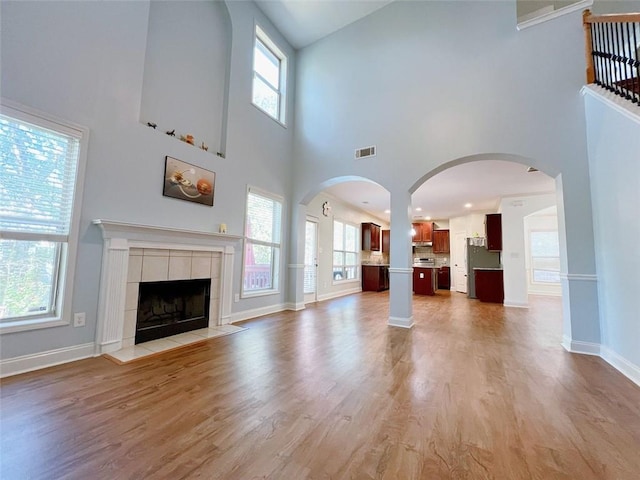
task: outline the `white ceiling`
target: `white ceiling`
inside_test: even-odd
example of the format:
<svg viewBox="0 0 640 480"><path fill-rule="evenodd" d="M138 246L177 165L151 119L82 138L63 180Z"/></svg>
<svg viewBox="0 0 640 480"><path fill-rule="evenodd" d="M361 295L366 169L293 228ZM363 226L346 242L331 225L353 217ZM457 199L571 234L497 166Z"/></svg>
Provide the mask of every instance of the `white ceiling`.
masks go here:
<svg viewBox="0 0 640 480"><path fill-rule="evenodd" d="M256 4L278 29L295 49L300 49L356 21L385 6L394 0L257 0Z"/></svg>
<svg viewBox="0 0 640 480"><path fill-rule="evenodd" d="M412 197L413 215L416 220L427 220L427 216L434 220L443 220L479 211L496 211L502 197L547 193L555 192L555 180L541 172L527 173L527 167L513 162L493 160L472 162L450 168L432 177L416 190ZM390 209L390 194L386 189L377 184L361 181L337 184L324 191L355 207L364 211L381 220L389 221L390 215L384 211ZM464 206L468 203L473 204L469 209Z"/></svg>

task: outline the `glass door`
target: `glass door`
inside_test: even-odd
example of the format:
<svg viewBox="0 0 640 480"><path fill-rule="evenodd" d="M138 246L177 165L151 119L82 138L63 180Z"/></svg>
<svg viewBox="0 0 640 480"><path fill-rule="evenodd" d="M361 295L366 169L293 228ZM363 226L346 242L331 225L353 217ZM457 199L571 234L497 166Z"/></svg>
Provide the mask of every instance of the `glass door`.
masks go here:
<svg viewBox="0 0 640 480"><path fill-rule="evenodd" d="M317 301L317 272L318 268L317 261L318 229L318 224L316 220L311 219L307 219L305 231L305 252L304 275L304 300L305 304Z"/></svg>

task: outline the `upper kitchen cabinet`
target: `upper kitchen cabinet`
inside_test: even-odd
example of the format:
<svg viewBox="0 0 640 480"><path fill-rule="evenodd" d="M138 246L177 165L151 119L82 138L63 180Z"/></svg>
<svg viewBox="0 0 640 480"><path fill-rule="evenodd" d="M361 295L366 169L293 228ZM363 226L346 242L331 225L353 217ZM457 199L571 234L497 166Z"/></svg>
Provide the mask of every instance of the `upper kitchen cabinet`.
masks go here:
<svg viewBox="0 0 640 480"><path fill-rule="evenodd" d="M369 251L380 251L380 242L381 226L374 223L369 222L361 224L362 242L362 250Z"/></svg>
<svg viewBox="0 0 640 480"><path fill-rule="evenodd" d="M433 222L421 222L419 223L413 223L412 227L416 233L412 237L412 241L415 243L433 242Z"/></svg>
<svg viewBox="0 0 640 480"><path fill-rule="evenodd" d="M442 254L450 253L450 230L434 230L433 233L433 253Z"/></svg>
<svg viewBox="0 0 640 480"><path fill-rule="evenodd" d="M485 222L486 246L487 250L492 251L502 251L502 237L501 214L487 214Z"/></svg>
<svg viewBox="0 0 640 480"><path fill-rule="evenodd" d="M390 230L382 230L382 252L387 254L390 253Z"/></svg>

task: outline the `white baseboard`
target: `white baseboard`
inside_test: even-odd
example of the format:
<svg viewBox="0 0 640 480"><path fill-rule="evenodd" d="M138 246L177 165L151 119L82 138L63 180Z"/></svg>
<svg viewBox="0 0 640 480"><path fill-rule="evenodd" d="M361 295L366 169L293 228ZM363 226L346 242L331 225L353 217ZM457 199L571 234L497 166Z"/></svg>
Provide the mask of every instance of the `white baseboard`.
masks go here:
<svg viewBox="0 0 640 480"><path fill-rule="evenodd" d="M640 387L640 366L634 364L607 347L601 345L601 357L611 365Z"/></svg>
<svg viewBox="0 0 640 480"><path fill-rule="evenodd" d="M28 372L57 365L95 356L95 343L88 343L80 345L68 347L27 355L6 359L0 361L0 378Z"/></svg>
<svg viewBox="0 0 640 480"><path fill-rule="evenodd" d="M361 292L362 290L361 285L350 289L342 290L338 292L334 292L327 294L322 295L318 295L317 300L319 301L323 301L332 299Z"/></svg>
<svg viewBox="0 0 640 480"><path fill-rule="evenodd" d="M522 308L528 309L530 307L529 306L528 302L514 302L506 300L503 302L503 306L507 307Z"/></svg>
<svg viewBox="0 0 640 480"><path fill-rule="evenodd" d="M410 329L414 326L413 317L406 318L396 317L392 317L390 316L388 320L388 325L390 326Z"/></svg>
<svg viewBox="0 0 640 480"><path fill-rule="evenodd" d="M601 348L600 344L596 343L589 342L575 341L569 338L570 337L563 336L562 346L568 351L572 353L576 353L590 355L600 356Z"/></svg>
<svg viewBox="0 0 640 480"><path fill-rule="evenodd" d="M304 302L296 303L292 302L288 302L286 303L285 304L285 309L288 310L295 311L299 311L305 309L305 304Z"/></svg>
<svg viewBox="0 0 640 480"><path fill-rule="evenodd" d="M265 315L276 313L287 310L285 304L279 304L247 310L231 314L231 323L233 323L250 319Z"/></svg>

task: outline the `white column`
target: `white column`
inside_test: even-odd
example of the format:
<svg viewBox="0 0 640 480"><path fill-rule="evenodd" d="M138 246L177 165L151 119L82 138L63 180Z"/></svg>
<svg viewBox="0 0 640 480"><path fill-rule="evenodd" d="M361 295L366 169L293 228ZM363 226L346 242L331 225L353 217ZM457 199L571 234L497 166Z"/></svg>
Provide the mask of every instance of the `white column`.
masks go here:
<svg viewBox="0 0 640 480"><path fill-rule="evenodd" d="M411 195L406 191L401 192L391 192L390 270L390 290L389 295L390 301L388 325L398 327L411 328L413 324L412 308L413 284L412 271L411 220Z"/></svg>
<svg viewBox="0 0 640 480"><path fill-rule="evenodd" d="M128 270L129 247L126 239L115 239L106 240L103 254L97 330L96 335L96 355L116 351L122 348L126 290L126 285Z"/></svg>
<svg viewBox="0 0 640 480"><path fill-rule="evenodd" d="M233 299L233 269L235 250L233 246L226 246L224 249L224 253L222 261L221 284L221 313L220 324L225 325L231 323L231 314Z"/></svg>
<svg viewBox="0 0 640 480"><path fill-rule="evenodd" d="M290 253L289 257L287 302L289 310L301 310L305 308L304 303L304 262L305 246L306 206L298 204L292 206L290 235L289 239L290 243Z"/></svg>

